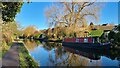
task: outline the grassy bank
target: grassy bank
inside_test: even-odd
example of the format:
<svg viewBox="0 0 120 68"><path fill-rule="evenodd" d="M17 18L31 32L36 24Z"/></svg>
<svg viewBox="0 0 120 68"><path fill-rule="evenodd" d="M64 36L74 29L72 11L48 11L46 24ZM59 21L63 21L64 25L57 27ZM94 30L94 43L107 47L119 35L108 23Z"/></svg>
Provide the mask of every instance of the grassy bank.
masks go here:
<svg viewBox="0 0 120 68"><path fill-rule="evenodd" d="M35 68L39 68L39 66L37 62L35 62L35 60L30 56L28 50L24 47L26 46L19 46L19 50L20 54L19 52L20 60L20 66L21 68L25 68L27 67L30 68L28 67Z"/></svg>

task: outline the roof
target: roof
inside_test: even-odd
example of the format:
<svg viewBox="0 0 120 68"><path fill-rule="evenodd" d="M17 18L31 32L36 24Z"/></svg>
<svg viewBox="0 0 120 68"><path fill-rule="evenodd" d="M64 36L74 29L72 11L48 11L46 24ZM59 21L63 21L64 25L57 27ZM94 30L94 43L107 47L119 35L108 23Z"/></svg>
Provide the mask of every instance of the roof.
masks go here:
<svg viewBox="0 0 120 68"><path fill-rule="evenodd" d="M111 30L116 26L112 25L103 26L98 25L94 27L97 29L102 30Z"/></svg>
<svg viewBox="0 0 120 68"><path fill-rule="evenodd" d="M103 33L105 31L101 30L92 30L89 34L89 36L94 37L100 37Z"/></svg>

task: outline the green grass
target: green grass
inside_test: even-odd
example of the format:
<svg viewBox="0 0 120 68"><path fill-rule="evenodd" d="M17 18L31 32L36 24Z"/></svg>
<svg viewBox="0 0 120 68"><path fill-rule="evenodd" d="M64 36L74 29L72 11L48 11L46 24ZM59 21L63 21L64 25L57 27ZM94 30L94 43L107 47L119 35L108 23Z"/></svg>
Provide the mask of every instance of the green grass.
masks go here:
<svg viewBox="0 0 120 68"><path fill-rule="evenodd" d="M20 64L21 68L23 68L27 67L27 63L25 61L24 55L21 53L19 54L20 58Z"/></svg>
<svg viewBox="0 0 120 68"><path fill-rule="evenodd" d="M20 55L19 53L20 59L20 67L23 68L29 67L34 68L38 68L39 66L37 62L35 62L35 60L30 56L28 51L27 50L24 46L18 46L21 48L19 49Z"/></svg>

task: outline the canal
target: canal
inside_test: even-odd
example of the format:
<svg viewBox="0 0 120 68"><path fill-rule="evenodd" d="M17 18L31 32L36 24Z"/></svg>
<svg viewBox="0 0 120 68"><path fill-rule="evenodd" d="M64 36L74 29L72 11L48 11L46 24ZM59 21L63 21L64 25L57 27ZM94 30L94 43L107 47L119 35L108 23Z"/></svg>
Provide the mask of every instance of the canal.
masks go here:
<svg viewBox="0 0 120 68"><path fill-rule="evenodd" d="M31 41L28 40L24 41L25 45L29 51L30 55L34 58L34 60L40 64L40 66L113 66L120 67L120 57L119 50L115 50L101 51L102 52L98 51L91 50L81 49L75 49L67 47L64 47L60 44L62 43L53 43L47 42L35 41Z"/></svg>

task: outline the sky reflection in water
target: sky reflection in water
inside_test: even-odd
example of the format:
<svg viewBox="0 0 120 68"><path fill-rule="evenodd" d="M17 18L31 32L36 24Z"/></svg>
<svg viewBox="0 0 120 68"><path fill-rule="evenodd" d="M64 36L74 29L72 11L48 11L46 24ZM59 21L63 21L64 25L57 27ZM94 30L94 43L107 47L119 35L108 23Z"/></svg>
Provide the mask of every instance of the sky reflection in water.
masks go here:
<svg viewBox="0 0 120 68"><path fill-rule="evenodd" d="M84 51L78 51L74 49L68 48L70 47L55 46L53 48L53 44L51 45L45 43L37 45L36 43L35 45L35 42L32 42L30 43L29 41L29 44L27 43L28 41L25 42L27 48L28 48L30 54L35 60L36 61L41 65L39 66L69 66L67 65L72 66L116 66L118 67L120 63L120 59L119 61L116 59L113 60L103 55L104 56L102 56L98 54L97 55L92 53L82 52ZM34 45L31 45L31 43L33 44L34 43Z"/></svg>

